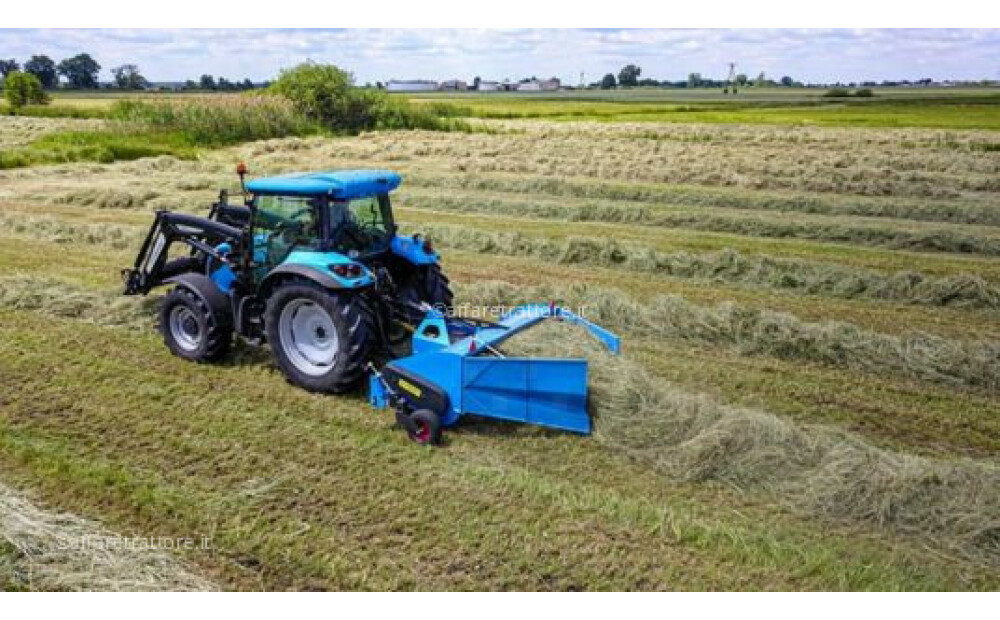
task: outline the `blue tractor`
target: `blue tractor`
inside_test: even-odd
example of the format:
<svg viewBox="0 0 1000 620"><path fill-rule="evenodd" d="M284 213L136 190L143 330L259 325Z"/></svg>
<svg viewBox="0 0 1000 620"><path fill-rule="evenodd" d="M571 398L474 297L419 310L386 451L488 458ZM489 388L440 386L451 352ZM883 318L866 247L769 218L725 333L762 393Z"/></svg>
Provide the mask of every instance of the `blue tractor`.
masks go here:
<svg viewBox="0 0 1000 620"><path fill-rule="evenodd" d="M398 235L389 195L401 182L399 174L383 170L350 170L286 175L245 181L246 166L238 165L243 204L231 205L224 190L206 217L159 210L132 268L122 271L126 295L145 295L158 286L173 285L160 304L159 325L165 344L174 355L196 362L218 361L227 354L236 335L255 346L267 343L278 366L291 383L313 392L342 393L357 387L367 375L370 401L375 406L396 408L396 420L418 443L437 443L442 429L468 414L534 424L588 434L586 360L507 358L498 347L511 336L548 318L580 324L615 353L620 349L617 337L554 303L519 306L492 321L455 317L451 311L453 295L437 254L428 238Z"/></svg>
<svg viewBox="0 0 1000 620"><path fill-rule="evenodd" d="M243 205L231 205L224 191L207 218L160 210L132 268L123 272L126 295L143 294L160 285L175 285L162 301L159 324L166 346L177 356L197 362L217 361L227 354L235 333L254 344L269 342L276 362L290 382L311 391L337 393L355 388L372 358L403 343L407 333L400 328L421 319L427 306L451 306L452 292L440 266L440 258L426 238L397 235L389 194L401 184L399 174L382 170L356 170L299 174L256 179L243 184L246 168L237 167L244 190Z"/></svg>

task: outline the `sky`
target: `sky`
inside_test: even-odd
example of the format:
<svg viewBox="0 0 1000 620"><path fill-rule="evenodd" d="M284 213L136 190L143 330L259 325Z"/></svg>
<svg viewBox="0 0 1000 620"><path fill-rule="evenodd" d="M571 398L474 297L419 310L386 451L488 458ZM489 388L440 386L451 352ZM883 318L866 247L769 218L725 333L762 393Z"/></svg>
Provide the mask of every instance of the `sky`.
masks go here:
<svg viewBox="0 0 1000 620"><path fill-rule="evenodd" d="M601 30L559 29L407 29L273 30L145 29L88 30L0 29L0 58L15 58L22 63L33 54L45 54L56 60L87 51L102 65L101 80L110 80L110 68L125 63L135 63L151 82L196 79L204 73L236 80L262 81L274 77L280 70L307 60L334 64L353 72L359 83L404 79L466 79L480 76L485 80L557 77L570 84L578 84L582 71L588 83L631 62L642 67L642 77L680 81L694 71L710 78L725 78L729 62L737 62L737 72L755 76L762 71L774 80L786 75L805 82L844 82L892 79L1000 79L1000 29L623 29Z"/></svg>

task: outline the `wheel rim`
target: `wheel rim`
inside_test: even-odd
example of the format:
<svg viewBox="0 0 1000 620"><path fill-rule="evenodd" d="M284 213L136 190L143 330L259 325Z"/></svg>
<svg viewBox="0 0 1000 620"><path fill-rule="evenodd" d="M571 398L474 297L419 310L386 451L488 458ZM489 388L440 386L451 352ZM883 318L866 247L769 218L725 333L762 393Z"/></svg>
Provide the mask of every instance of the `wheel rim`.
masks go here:
<svg viewBox="0 0 1000 620"><path fill-rule="evenodd" d="M279 328L280 344L288 360L300 371L311 376L320 376L326 374L335 363L339 349L339 340L336 328L330 315L316 303L307 299L295 299L284 306L279 319Z"/></svg>
<svg viewBox="0 0 1000 620"><path fill-rule="evenodd" d="M431 429L429 424L422 420L415 420L415 428L414 437L417 442L423 444L429 441L431 434Z"/></svg>
<svg viewBox="0 0 1000 620"><path fill-rule="evenodd" d="M201 327L194 312L186 306L178 305L171 310L169 320L170 331L173 339L180 348L186 351L195 351L200 347L202 340Z"/></svg>

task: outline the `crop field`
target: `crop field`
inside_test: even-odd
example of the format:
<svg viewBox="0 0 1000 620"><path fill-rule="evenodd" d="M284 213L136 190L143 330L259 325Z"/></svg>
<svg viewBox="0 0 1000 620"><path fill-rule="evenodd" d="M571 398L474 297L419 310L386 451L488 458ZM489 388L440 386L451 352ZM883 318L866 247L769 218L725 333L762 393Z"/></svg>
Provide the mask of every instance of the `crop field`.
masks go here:
<svg viewBox="0 0 1000 620"><path fill-rule="evenodd" d="M406 95L414 102L426 104L450 104L466 116L491 119L541 119L561 121L591 120L609 122L760 124L794 126L873 127L909 127L1000 130L996 111L1000 103L1000 97L995 88L969 89L876 89L872 97L826 97L824 89L767 89L745 88L737 95L725 95L716 89L697 89L553 92L549 93L493 93L482 95L459 93L426 93Z"/></svg>
<svg viewBox="0 0 1000 620"><path fill-rule="evenodd" d="M378 131L351 137L291 136L127 161L62 163L0 169L0 588L381 589L556 589L995 590L1000 588L1000 154L1000 108L978 93L960 103L883 100L849 123L850 106L684 110L685 103L475 98L453 101L477 122L477 131ZM234 164L243 159L255 175L352 167L385 167L405 179L392 200L403 232L427 232L441 251L459 303L474 307L556 299L623 336L623 356L608 357L568 325L554 324L513 340L511 353L586 355L591 361L592 438L474 419L450 430L440 449L419 449L360 393L345 397L312 395L287 384L267 353L239 343L232 358L218 365L193 365L170 355L155 328L157 294L141 300L121 297L118 271L130 265L157 208L204 214L220 187L235 188ZM91 581L57 546L65 529L137 536L208 538L210 546L151 556L98 557ZM0 149L19 148L52 132L99 130L102 119L0 117ZM603 112L619 105L654 106L652 112Z"/></svg>

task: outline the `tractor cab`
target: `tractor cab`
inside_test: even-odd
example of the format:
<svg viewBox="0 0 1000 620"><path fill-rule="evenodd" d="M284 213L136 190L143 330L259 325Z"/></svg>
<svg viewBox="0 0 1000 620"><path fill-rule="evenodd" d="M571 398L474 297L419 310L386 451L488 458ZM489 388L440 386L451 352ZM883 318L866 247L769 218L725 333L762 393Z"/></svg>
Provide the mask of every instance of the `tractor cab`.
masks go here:
<svg viewBox="0 0 1000 620"><path fill-rule="evenodd" d="M366 275L376 260L383 258L391 251L396 230L393 220L389 193L400 184L400 176L386 170L358 170L299 174L255 179L244 186L249 194L248 204L253 214L252 220L254 280L260 283L276 268L288 262L316 267L350 286L357 286L367 282Z"/></svg>

